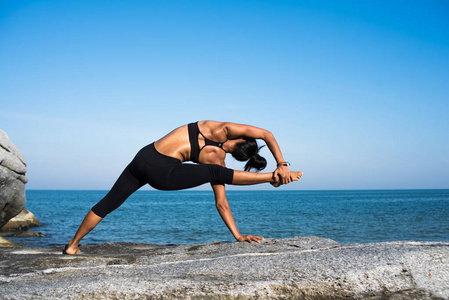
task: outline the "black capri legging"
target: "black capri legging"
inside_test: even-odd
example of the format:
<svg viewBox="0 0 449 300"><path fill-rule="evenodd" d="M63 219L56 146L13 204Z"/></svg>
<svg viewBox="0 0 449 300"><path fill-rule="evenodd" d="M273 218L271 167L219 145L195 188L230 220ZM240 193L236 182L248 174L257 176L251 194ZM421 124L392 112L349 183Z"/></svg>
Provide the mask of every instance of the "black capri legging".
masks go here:
<svg viewBox="0 0 449 300"><path fill-rule="evenodd" d="M109 192L105 197L92 208L93 213L103 218L108 214L117 208L134 192L147 183L153 187L160 190L180 190L195 187L210 182L214 182L226 184L232 183L234 170L217 165L209 164L187 164L181 163L178 159L161 154L157 151L153 143L140 150L130 164L127 166Z"/></svg>

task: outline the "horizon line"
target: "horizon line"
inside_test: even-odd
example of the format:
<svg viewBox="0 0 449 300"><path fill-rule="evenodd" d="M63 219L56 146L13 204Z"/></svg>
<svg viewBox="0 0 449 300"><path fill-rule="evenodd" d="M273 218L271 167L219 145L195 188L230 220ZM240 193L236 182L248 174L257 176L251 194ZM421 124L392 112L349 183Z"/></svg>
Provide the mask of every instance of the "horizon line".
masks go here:
<svg viewBox="0 0 449 300"><path fill-rule="evenodd" d="M272 191L279 192L284 192L301 191L305 192L312 191L403 191L412 190L416 191L421 190L449 190L449 188L384 188L386 189L378 188L380 189L373 188L375 189L313 189L305 190L299 189L295 190L291 189L287 190L268 190L264 189L256 190L251 189L235 190L231 189L226 192L242 192L240 191L249 192L274 192ZM135 192L181 192L179 191L186 192L212 192L214 191L206 189L202 190L195 189L173 190L161 190L153 189L151 190L138 190ZM111 189L25 189L25 191L108 191Z"/></svg>

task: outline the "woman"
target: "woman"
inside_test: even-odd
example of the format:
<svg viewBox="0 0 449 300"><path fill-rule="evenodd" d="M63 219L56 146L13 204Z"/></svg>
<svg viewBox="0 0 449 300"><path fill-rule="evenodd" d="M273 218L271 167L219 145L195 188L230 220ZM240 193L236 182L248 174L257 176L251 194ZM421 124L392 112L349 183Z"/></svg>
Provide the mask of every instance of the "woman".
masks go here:
<svg viewBox="0 0 449 300"><path fill-rule="evenodd" d="M186 189L210 182L215 196L217 210L225 223L237 241L258 242L263 238L257 236L240 234L237 228L227 201L224 184L243 185L249 185L269 182L275 187L299 180L303 172L290 172L288 166L274 137L269 131L252 126L227 122L209 121L199 121L199 122L181 126L157 141L141 149L130 164L125 169L108 194L89 211L75 235L63 251L64 254L80 254L78 246L81 239L88 233L108 214L117 208L134 192L147 183L156 189L165 190L175 190ZM253 168L259 171L265 168L266 160L258 154L259 149L255 139L263 139L267 145L277 162L277 169L270 173L247 172ZM236 171L226 168L225 163L226 153L231 153L238 161L247 161L244 171ZM198 164L182 164L186 161L191 161Z"/></svg>

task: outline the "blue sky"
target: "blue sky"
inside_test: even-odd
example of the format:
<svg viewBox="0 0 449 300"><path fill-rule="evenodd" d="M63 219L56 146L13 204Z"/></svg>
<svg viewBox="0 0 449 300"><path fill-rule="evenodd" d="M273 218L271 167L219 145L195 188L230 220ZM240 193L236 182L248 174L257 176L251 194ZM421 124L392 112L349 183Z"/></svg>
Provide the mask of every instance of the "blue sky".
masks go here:
<svg viewBox="0 0 449 300"><path fill-rule="evenodd" d="M1 1L0 6L0 126L27 158L29 182L26 189L109 189L123 169L140 148L164 135L177 126L197 120L211 119L250 124L273 131L292 169L305 171L302 180L281 189L376 189L449 188L449 5L446 1L29 1ZM266 148L261 152L269 160L268 171L274 170L274 161ZM228 158L228 166L239 169L244 165ZM259 185L255 189L271 189L270 185Z"/></svg>

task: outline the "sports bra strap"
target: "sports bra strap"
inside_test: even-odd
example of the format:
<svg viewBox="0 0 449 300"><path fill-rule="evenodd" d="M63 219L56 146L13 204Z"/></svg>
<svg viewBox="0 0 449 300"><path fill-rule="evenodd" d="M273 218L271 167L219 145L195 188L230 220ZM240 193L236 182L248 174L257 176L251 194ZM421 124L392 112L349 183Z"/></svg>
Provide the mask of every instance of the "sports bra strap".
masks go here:
<svg viewBox="0 0 449 300"><path fill-rule="evenodd" d="M202 148L201 146L200 152L205 146L211 145L209 146L215 146L220 148L223 149L223 144L229 139L227 139L223 142L219 142L213 141L207 138L199 131L199 132L203 137L205 141L205 144Z"/></svg>
<svg viewBox="0 0 449 300"><path fill-rule="evenodd" d="M228 139L227 140L223 142L219 142L213 141L207 138L203 135L199 129L198 124L198 122L194 122L196 123L192 123L188 124L188 131L190 144L191 148L190 159L193 163L194 162L198 163L200 151L206 146L214 146L218 147L224 151L223 146L223 145ZM205 145L204 146L200 148L199 146L198 139L200 133L202 137L203 137L205 141Z"/></svg>

